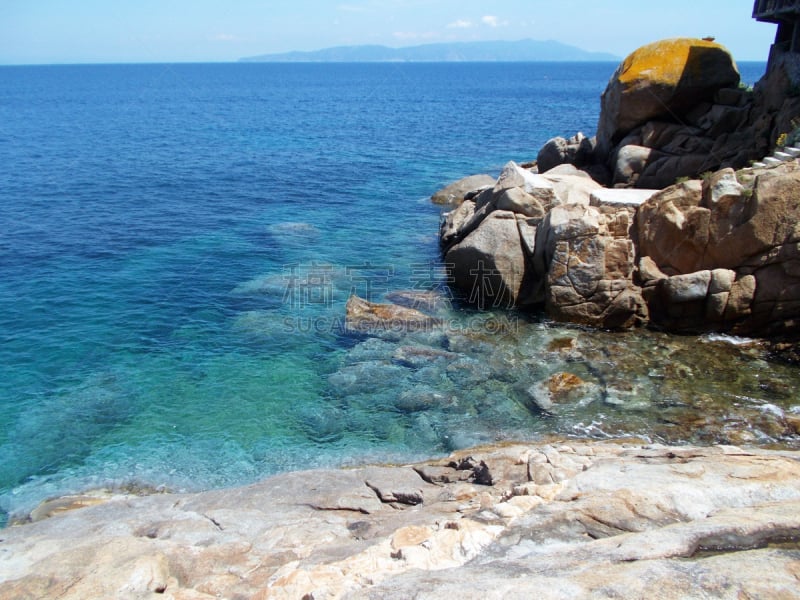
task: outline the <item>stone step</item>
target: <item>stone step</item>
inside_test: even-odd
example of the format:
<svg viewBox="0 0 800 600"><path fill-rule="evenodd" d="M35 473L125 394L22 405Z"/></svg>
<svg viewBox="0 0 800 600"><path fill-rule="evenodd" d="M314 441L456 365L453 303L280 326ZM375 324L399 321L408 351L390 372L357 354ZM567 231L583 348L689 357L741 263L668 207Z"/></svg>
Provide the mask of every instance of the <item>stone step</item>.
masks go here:
<svg viewBox="0 0 800 600"><path fill-rule="evenodd" d="M794 157L800 157L800 148L794 147L785 147L782 151L793 156Z"/></svg>
<svg viewBox="0 0 800 600"><path fill-rule="evenodd" d="M762 162L767 166L775 166L777 165L782 164L783 161L773 157L765 157Z"/></svg>
<svg viewBox="0 0 800 600"><path fill-rule="evenodd" d="M783 162L794 160L795 156L789 153L782 151L777 151L773 153L773 157Z"/></svg>
<svg viewBox="0 0 800 600"><path fill-rule="evenodd" d="M751 166L751 168L763 168L767 166L766 163L762 162L758 161L760 162L754 162Z"/></svg>

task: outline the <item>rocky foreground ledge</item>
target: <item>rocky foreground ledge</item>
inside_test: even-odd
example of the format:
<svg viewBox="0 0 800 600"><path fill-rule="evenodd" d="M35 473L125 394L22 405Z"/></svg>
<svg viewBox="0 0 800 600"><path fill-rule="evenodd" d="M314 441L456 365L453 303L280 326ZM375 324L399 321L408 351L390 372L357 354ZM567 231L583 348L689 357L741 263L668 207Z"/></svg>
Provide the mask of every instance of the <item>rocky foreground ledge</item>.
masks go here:
<svg viewBox="0 0 800 600"><path fill-rule="evenodd" d="M481 598L642 598L646 597L795 598L800 585L800 453L723 447L703 448L553 441L547 444L498 447L459 453L440 461L417 465L287 473L247 487L188 495L116 496L94 506L65 511L70 503L80 506L100 501L96 497L65 499L41 507L33 516L43 520L0 530L0 598L158 598L191 599L216 598Z"/></svg>

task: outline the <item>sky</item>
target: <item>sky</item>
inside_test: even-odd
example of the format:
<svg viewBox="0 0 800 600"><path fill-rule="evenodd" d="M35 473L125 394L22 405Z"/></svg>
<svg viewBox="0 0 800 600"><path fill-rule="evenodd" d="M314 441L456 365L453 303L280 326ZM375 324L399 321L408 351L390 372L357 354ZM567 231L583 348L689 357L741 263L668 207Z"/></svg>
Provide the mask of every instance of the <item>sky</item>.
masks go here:
<svg viewBox="0 0 800 600"><path fill-rule="evenodd" d="M345 0L328 2L317 0L0 0L0 64L116 63L121 62L208 62L231 61L254 55L346 45L378 44L397 47L439 42L520 39L554 40L592 51L609 52L623 58L639 46L664 38L713 36L730 50L737 61L765 61L777 27L752 20L753 0L671 0L667 3L638 0Z"/></svg>

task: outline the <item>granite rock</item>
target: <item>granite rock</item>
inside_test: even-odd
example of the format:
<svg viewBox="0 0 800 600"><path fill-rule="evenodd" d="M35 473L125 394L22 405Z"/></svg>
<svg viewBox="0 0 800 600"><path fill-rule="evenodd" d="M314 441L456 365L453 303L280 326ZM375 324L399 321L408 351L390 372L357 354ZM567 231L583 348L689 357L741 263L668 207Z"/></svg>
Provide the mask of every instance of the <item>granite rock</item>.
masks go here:
<svg viewBox="0 0 800 600"><path fill-rule="evenodd" d="M0 599L43 598L277 598L506 598L639 597L657 588L665 597L793 597L798 575L796 541L800 534L800 455L790 451L748 450L727 446L706 448L552 440L538 444L474 449L414 467L380 467L289 473L246 487L193 494L159 494L145 497L115 496L100 504L59 513L34 523L9 527L0 533ZM491 474L478 482L478 472Z"/></svg>

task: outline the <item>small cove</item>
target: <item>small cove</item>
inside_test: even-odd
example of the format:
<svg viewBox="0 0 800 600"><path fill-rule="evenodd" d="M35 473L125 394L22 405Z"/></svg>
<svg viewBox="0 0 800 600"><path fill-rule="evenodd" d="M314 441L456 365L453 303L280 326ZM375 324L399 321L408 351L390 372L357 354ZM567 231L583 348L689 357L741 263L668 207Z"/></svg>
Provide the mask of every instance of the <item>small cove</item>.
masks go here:
<svg viewBox="0 0 800 600"><path fill-rule="evenodd" d="M0 256L0 507L5 514L28 510L44 498L89 488L132 484L192 490L246 483L285 470L386 461L407 462L477 444L558 434L597 438L639 436L655 441L797 446L797 437L785 418L800 413L798 369L773 361L761 347L713 337L679 337L644 331L621 334L582 330L541 321L536 315L471 311L448 301L440 310L443 328L406 335L354 336L341 332L345 301L352 291L379 302L396 290L442 288L436 236L440 210L426 199L439 186L472 172L497 174L506 160L528 161L549 137L595 129L599 96L615 64L367 65L155 65L2 68L0 103L1 219ZM535 407L536 394L554 394L557 401L548 413ZM745 82L755 81L764 65L741 65ZM576 378L563 390L564 373Z"/></svg>

